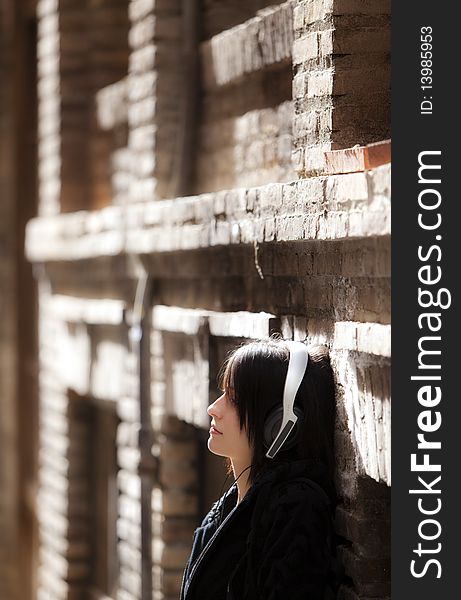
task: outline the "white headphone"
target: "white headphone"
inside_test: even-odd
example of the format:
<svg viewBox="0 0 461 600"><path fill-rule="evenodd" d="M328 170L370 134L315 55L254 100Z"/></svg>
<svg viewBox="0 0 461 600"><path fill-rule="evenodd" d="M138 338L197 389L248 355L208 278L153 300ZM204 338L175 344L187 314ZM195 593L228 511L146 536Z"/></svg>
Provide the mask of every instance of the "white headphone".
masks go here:
<svg viewBox="0 0 461 600"><path fill-rule="evenodd" d="M298 415L303 415L302 410L293 408L297 392L302 381L307 367L309 355L306 345L300 342L287 341L287 345L289 350L289 361L285 383L283 397L283 408L279 406L272 410L266 419L265 423L264 434L265 440L273 440L272 443L266 441L266 446L270 444L270 446L266 453L266 457L273 459L285 442L294 428L298 420ZM274 437L273 432L276 431L278 426L278 431Z"/></svg>

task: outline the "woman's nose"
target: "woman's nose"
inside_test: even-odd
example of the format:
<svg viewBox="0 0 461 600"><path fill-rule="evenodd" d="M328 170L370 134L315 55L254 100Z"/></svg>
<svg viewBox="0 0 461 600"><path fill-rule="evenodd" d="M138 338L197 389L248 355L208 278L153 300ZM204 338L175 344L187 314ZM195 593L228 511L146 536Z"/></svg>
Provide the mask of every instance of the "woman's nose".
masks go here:
<svg viewBox="0 0 461 600"><path fill-rule="evenodd" d="M207 412L210 417L215 416L219 417L219 401L224 395L223 393L223 395L216 399L213 403L208 406L207 411Z"/></svg>
<svg viewBox="0 0 461 600"><path fill-rule="evenodd" d="M216 401L215 401L209 405L207 409L207 412L210 417L215 416L216 412L215 410L216 406Z"/></svg>

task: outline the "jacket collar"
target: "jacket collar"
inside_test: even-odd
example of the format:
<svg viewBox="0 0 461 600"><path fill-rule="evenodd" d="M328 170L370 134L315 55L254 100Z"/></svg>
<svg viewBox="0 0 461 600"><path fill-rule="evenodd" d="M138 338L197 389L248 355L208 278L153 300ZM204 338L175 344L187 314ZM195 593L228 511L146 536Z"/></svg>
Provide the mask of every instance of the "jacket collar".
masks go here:
<svg viewBox="0 0 461 600"><path fill-rule="evenodd" d="M274 464L269 463L263 470L259 472L253 483L244 497L239 504L242 508L250 504L255 496L261 491L261 488L269 488L280 483L301 478L305 478L309 479L318 485L325 493L333 506L334 506L336 499L334 488L324 465L321 461L314 459L300 459L296 460L279 460ZM214 507L214 511L213 518L220 518L222 508L224 502L230 502L231 506L235 507L237 500L238 491L237 484L234 482L227 492L223 494Z"/></svg>
<svg viewBox="0 0 461 600"><path fill-rule="evenodd" d="M271 487L276 484L296 479L303 478L309 479L321 487L333 504L335 500L335 494L333 485L328 476L326 468L320 460L314 459L298 459L296 460L285 460L279 461L273 465L269 463L258 475L249 490L247 495L254 494L263 486L267 486Z"/></svg>

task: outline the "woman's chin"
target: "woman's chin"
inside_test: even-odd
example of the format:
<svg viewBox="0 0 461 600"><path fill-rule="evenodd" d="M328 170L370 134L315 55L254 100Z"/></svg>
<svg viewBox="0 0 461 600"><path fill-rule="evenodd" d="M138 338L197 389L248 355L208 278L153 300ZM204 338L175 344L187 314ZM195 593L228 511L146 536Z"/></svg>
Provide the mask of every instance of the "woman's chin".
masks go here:
<svg viewBox="0 0 461 600"><path fill-rule="evenodd" d="M218 456L225 456L217 447L215 439L210 435L210 436L207 441L207 446L209 451L214 454Z"/></svg>

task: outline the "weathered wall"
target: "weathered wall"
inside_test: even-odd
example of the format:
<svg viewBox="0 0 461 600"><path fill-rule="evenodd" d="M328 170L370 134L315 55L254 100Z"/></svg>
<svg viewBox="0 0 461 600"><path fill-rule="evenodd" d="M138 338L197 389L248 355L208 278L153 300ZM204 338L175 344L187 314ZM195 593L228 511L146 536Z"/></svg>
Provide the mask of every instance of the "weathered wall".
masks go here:
<svg viewBox="0 0 461 600"><path fill-rule="evenodd" d="M293 123L295 169L301 177L324 170L323 151L370 143L390 137L390 2L386 0L307 0L297 2L294 11L295 41L293 45L293 99L296 113Z"/></svg>
<svg viewBox="0 0 461 600"><path fill-rule="evenodd" d="M45 284L40 289L40 438L39 459L40 489L38 499L38 512L40 531L40 559L37 598L58 598L86 597L92 588L109 595L115 592L114 583L118 578L119 562L112 557L117 547L117 512L122 508L125 496L116 493L118 477L123 490L128 484L124 469L128 460L122 451L118 457L119 471L115 462L115 439L125 439L122 427L117 427L115 418L117 401L122 402L129 382L127 365L130 357L123 319L123 303L115 300L88 300L50 294ZM108 542L107 546L100 544L105 538ZM100 497L105 499L102 507Z"/></svg>
<svg viewBox="0 0 461 600"><path fill-rule="evenodd" d="M36 528L35 516L37 411L36 370L36 293L30 265L25 259L23 251L25 223L36 214L36 158L35 135L36 124L35 35L35 20L31 5L3 0L0 5L0 306L2 313L0 329L0 527L2 534L0 541L0 597L14 600L31 598L35 566Z"/></svg>
<svg viewBox="0 0 461 600"><path fill-rule="evenodd" d="M292 180L295 176L291 160L293 109L291 99L292 76L291 71L291 56L293 40L293 9L291 1L262 11L255 16L233 28L227 29L201 44L203 94L201 99L196 168L195 189L196 193L239 187L250 187L272 182Z"/></svg>
<svg viewBox="0 0 461 600"><path fill-rule="evenodd" d="M237 0L205 0L202 3L202 31L201 35L202 39L208 39L223 31L245 22L255 16L256 12L267 6L275 4L269 0L250 0L244 3Z"/></svg>
<svg viewBox="0 0 461 600"><path fill-rule="evenodd" d="M180 5L179 0L172 0L168 2L156 2L152 0L131 0L130 5L130 25L129 40L131 49L128 76L128 112L129 134L128 144L131 155L131 166L130 197L131 201L143 201L154 198L168 197L174 194L178 173L178 142L181 138L180 131L180 109L182 101L181 80L184 74L182 65L183 61L181 41L182 35Z"/></svg>
<svg viewBox="0 0 461 600"><path fill-rule="evenodd" d="M109 166L112 147L112 136L98 126L95 97L99 89L116 82L126 74L128 63L128 8L126 2L104 2L92 0L39 0L37 4L38 28L38 78L39 124L38 135L40 160L39 179L40 200L39 211L42 215L54 214L88 208L98 209L111 203L110 171Z"/></svg>
<svg viewBox="0 0 461 600"><path fill-rule="evenodd" d="M0 509L0 529L2 533L0 541L0 597L16 599L17 589L17 574L14 569L18 551L17 508L18 501L17 488L16 426L15 409L17 393L16 382L14 375L17 365L17 348L15 291L16 267L14 246L15 242L14 236L16 220L14 200L14 164L11 150L14 146L14 123L10 115L14 99L11 81L13 65L13 54L14 11L11 2L1 1L0 6L0 187L1 191L0 206L0 304L3 317L0 321Z"/></svg>
<svg viewBox="0 0 461 600"><path fill-rule="evenodd" d="M215 396L216 371L227 350L238 342L280 331L285 338L329 345L337 384L338 416L336 432L338 505L336 523L346 575L338 597L344 600L389 599L390 403L390 173L388 145L332 155L330 151L388 138L388 2L330 0L290 1L268 9L265 2L204 2L198 54L201 62L200 105L195 122L194 181L188 197L175 197L184 165L179 158L184 142L184 112L190 92L184 70L184 27L179 2L132 0L128 7L129 70L123 73L122 18L111 21L122 57L111 46L110 55L119 72L98 70L89 50L103 43L96 26L85 29L93 45L76 44L82 25L69 17L73 2L41 0L39 14L69 37L61 46L43 41L38 45L41 82L54 72L48 57L71 92L87 72L93 77L71 109L53 83L40 84L41 106L57 106L63 117L59 130L47 131L42 113L40 168L57 165L57 187L41 185L41 216L27 225L27 251L31 261L40 265L41 379L41 537L40 598L72 598L93 587L118 600L176 600L193 530L225 478L219 464L203 460L207 405ZM88 459L97 449L90 434L103 422L108 440L115 427L116 463L99 464L106 482L117 480L111 494L90 495ZM116 538L116 552L98 563L89 533L96 513ZM78 134L86 153L72 175L66 176L66 146L58 136ZM88 2L90 10L108 11L105 3ZM110 578L115 568L119 576L117 584ZM65 71L72 58L75 70ZM114 497L117 506L104 507ZM144 295L143 280L150 278Z"/></svg>
<svg viewBox="0 0 461 600"><path fill-rule="evenodd" d="M159 474L169 469L168 485L152 473L153 499L153 588L158 592L166 580L173 599L188 546L188 534L198 514L197 475L190 471L197 439L192 430L164 429L167 414L199 427L206 427L205 409L215 391L216 353L223 357L222 339L228 348L241 339L268 334L271 328L281 331L284 337L329 344L338 385L337 484L342 499L337 514L337 531L347 540L340 552L354 587L343 586L343 597L386 597L389 592L389 487L390 477L389 332L390 307L389 278L389 167L385 165L364 173L317 177L294 184L273 184L250 191L225 192L183 199L104 209L98 215L87 213L38 220L30 224L28 241L36 259L48 263L47 272L65 294L63 303L83 289L80 260L85 258L85 288L96 296L104 290L130 305L135 293L114 280L101 280L101 273L131 274L116 255L137 252L154 281L151 350L152 426L158 445ZM120 443L132 450L119 452L119 465L125 473L121 501L131 525L121 525L122 546L121 563L123 598L140 597L142 582L139 565L139 541L126 531L140 526L139 484L125 482L137 480L140 460L137 432L141 425L136 392L136 363L128 362L122 378L132 391L118 401ZM178 502L164 514L176 521L178 535L164 538L157 513L171 501ZM92 258L97 247L102 254L111 249L103 272L98 264L102 259ZM176 452L188 460L176 465L168 463ZM71 371L76 377L73 387L81 380L75 362ZM189 445L182 455L181 442L190 437ZM63 262L62 268L52 260L58 255ZM376 535L372 537L365 534L372 527ZM184 383L186 375L195 385Z"/></svg>

